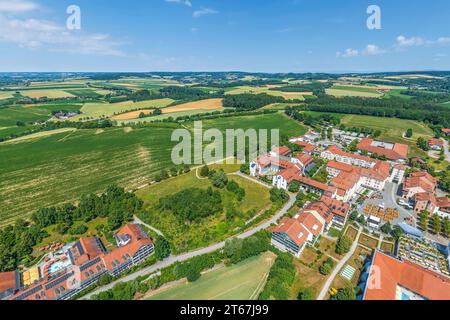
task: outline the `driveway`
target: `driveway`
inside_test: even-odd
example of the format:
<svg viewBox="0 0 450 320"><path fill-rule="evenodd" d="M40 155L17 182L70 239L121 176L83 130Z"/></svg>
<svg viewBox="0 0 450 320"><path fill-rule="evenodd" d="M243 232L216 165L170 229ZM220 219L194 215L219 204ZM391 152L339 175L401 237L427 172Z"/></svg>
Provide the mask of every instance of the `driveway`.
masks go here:
<svg viewBox="0 0 450 320"><path fill-rule="evenodd" d="M353 243L349 252L345 255L343 259L341 259L332 272L325 283L317 299L318 300L324 300L331 285L333 281L340 271L345 265L347 262L352 256L356 250L358 246L358 240L362 232L363 228L361 226L358 232L358 233L358 234Z"/></svg>
<svg viewBox="0 0 450 320"><path fill-rule="evenodd" d="M209 253L222 249L225 245L225 241L203 248L176 256L170 256L164 260L157 263L151 266L144 268L117 280L107 285L97 289L81 298L81 300L89 300L92 296L111 289L115 285L121 282L126 282L134 280L139 277L148 275L175 263L185 261L197 256L203 255ZM296 202L296 194L291 194L288 202L280 209L278 213L269 220L237 236L237 238L244 239L253 235L260 231L268 228L273 224L274 224L287 213ZM234 238L232 236L228 239Z"/></svg>
<svg viewBox="0 0 450 320"><path fill-rule="evenodd" d="M446 139L442 139L444 143L444 151L446 158L447 161L450 162L450 148L449 143Z"/></svg>

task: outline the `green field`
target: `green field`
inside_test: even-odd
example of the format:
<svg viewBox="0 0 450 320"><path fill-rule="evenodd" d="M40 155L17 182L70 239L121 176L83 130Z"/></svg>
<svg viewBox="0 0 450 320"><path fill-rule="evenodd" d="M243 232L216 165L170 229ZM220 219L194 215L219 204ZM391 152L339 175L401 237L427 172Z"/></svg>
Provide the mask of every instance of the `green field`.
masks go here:
<svg viewBox="0 0 450 320"><path fill-rule="evenodd" d="M8 127L15 126L18 120L27 123L36 121L47 120L52 117L52 112L57 111L65 110L66 111L79 111L81 107L80 105L72 104L50 104L46 105L32 105L18 106L0 107L0 127Z"/></svg>
<svg viewBox="0 0 450 320"><path fill-rule="evenodd" d="M188 188L198 188L205 189L212 186L211 180L205 179L198 179L195 171L191 171L190 173L182 175L154 185L138 191L137 195L144 200L147 211L141 215L142 220L162 231L171 244L173 249L177 252L183 252L195 249L209 243L217 242L223 240L231 235L232 231L246 222L265 209L270 207L271 203L268 189L260 185L239 176L229 175L229 179L233 180L246 190L246 195L244 201L238 202L235 195L225 189L219 190L221 194L224 210L221 214L209 217L204 219L198 223L181 223L177 217L170 212L161 212L158 207L159 199ZM241 216L233 220L226 220L225 210L230 207L234 207L240 212ZM215 165L210 168L219 169L223 169L228 173L234 172L239 170L240 165Z"/></svg>
<svg viewBox="0 0 450 320"><path fill-rule="evenodd" d="M416 146L416 138L423 137L428 139L433 137L433 132L424 124L417 121L388 118L376 117L357 115L347 115L342 118L342 123L349 127L355 126L356 127L369 127L382 132L381 136L377 139L389 142L406 144L410 146L409 156L423 156L426 154ZM413 135L412 139L403 138L403 134L410 128L413 129Z"/></svg>
<svg viewBox="0 0 450 320"><path fill-rule="evenodd" d="M125 124L144 122L149 122L171 118L175 119L178 117L187 116L198 115L206 113L210 113L218 110L192 110L188 111L183 111L164 114L136 119L124 120L116 120L118 124L126 123Z"/></svg>
<svg viewBox="0 0 450 320"><path fill-rule="evenodd" d="M265 93L269 95L283 97L288 100L292 99L303 100L305 99L303 95L299 93L295 93L285 92L275 90L271 90L270 91L268 87L261 87L245 86L242 86L238 87L233 90L227 91L226 94L232 95L248 93L256 94Z"/></svg>
<svg viewBox="0 0 450 320"><path fill-rule="evenodd" d="M189 283L176 286L155 294L145 298L151 300L256 300L264 287L268 273L275 259L275 255L269 252L260 256L251 258L231 267L224 267L218 270L203 275L200 279L193 283Z"/></svg>
<svg viewBox="0 0 450 320"><path fill-rule="evenodd" d="M138 129L127 132L122 128L115 128L102 131L92 130L81 130L74 132L67 132L22 142L17 144L0 144L0 220L2 225L12 222L17 217L27 218L32 212L40 207L59 204L80 198L83 194L103 191L109 184L116 183L125 186L138 186L146 182L164 167L169 167L172 143L170 141L171 129L159 128L148 128Z"/></svg>
<svg viewBox="0 0 450 320"><path fill-rule="evenodd" d="M282 113L272 113L274 114L262 115L240 116L236 117L222 118L207 120L203 120L203 127L208 129L211 128L216 128L223 131L227 129L253 129L257 130L262 129L279 129L281 134L293 136L299 136L304 134L308 131L302 124L289 118ZM187 125L188 127L192 127L192 123Z"/></svg>
<svg viewBox="0 0 450 320"><path fill-rule="evenodd" d="M159 99L155 100L152 100L136 102L129 101L117 103L109 103L105 102L93 103L85 103L81 109L82 114L81 114L70 119L70 120L75 121L88 117L91 118L111 117L115 114L122 113L135 109L144 109L163 108L171 104L175 100L169 99Z"/></svg>
<svg viewBox="0 0 450 320"><path fill-rule="evenodd" d="M171 141L172 128L147 127L132 130L118 127L101 130L78 130L74 132L65 132L12 144L4 143L0 144L0 215L1 226L10 223L19 217L28 218L37 208L60 204L79 199L83 194L103 191L109 184L116 183L125 187L134 188L146 183L163 169L168 169L172 166L171 155L172 148L176 143ZM307 131L302 125L281 114L270 114L266 115L217 119L204 122L206 128L216 127L222 130L238 128L281 128L282 133L298 135ZM0 124L0 134L12 129Z"/></svg>
<svg viewBox="0 0 450 320"><path fill-rule="evenodd" d="M373 88L354 86L353 86L336 85L329 89L326 89L326 93L333 96L337 97L352 96L357 97L361 97L378 98L383 96L383 94L377 91L377 87Z"/></svg>

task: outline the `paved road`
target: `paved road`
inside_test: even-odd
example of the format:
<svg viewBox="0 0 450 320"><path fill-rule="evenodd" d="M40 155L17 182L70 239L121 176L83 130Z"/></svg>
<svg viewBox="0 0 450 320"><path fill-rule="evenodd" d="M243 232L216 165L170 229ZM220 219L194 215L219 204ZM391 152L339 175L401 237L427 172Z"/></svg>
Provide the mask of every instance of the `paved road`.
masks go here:
<svg viewBox="0 0 450 320"><path fill-rule="evenodd" d="M450 148L449 143L446 139L442 139L444 143L444 151L446 158L446 160L450 162Z"/></svg>
<svg viewBox="0 0 450 320"><path fill-rule="evenodd" d="M358 246L358 240L362 232L362 227L359 228L358 234L350 250L344 257L336 266L324 285L317 299L318 300L324 300L334 279L350 258L351 258L355 251Z"/></svg>
<svg viewBox="0 0 450 320"><path fill-rule="evenodd" d="M153 231L159 235L164 236L164 234L159 230L147 224L140 219L136 216L134 216L134 221L132 221L136 224L140 224L148 228Z"/></svg>
<svg viewBox="0 0 450 320"><path fill-rule="evenodd" d="M171 256L153 265L137 271L134 273L119 279L88 294L81 298L81 300L86 300L95 295L110 289L119 282L126 282L134 280L139 277L147 275L169 266L177 262L185 261L196 256L202 255L213 252L222 248L225 246L225 241L203 248L176 256ZM268 228L286 214L295 203L296 199L296 195L291 195L289 200L278 213L269 220L260 225L237 236L237 238L244 239L249 237L260 231Z"/></svg>

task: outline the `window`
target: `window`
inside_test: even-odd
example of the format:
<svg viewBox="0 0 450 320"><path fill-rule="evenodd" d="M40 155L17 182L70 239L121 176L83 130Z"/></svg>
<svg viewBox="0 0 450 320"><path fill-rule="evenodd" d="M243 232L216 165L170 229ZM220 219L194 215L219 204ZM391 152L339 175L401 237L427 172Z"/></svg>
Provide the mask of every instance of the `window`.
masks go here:
<svg viewBox="0 0 450 320"><path fill-rule="evenodd" d="M60 291L57 287L54 291L56 296L58 296L60 293Z"/></svg>

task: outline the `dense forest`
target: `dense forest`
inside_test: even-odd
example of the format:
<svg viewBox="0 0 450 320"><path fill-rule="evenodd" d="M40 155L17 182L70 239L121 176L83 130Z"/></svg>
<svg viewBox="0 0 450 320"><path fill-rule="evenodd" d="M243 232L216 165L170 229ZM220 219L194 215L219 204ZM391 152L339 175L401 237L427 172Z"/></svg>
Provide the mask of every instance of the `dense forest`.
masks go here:
<svg viewBox="0 0 450 320"><path fill-rule="evenodd" d="M398 98L384 99L377 99L350 97L335 98L330 96L325 96L312 101L303 106L297 107L301 110L305 110L321 112L351 114L357 114L381 117L393 117L403 119L415 120L427 122L434 125L439 125L443 127L450 127L450 114L448 107L430 102Z"/></svg>
<svg viewBox="0 0 450 320"><path fill-rule="evenodd" d="M226 95L223 102L223 106L226 108L234 108L242 110L255 110L274 103L280 103L285 102L285 98L273 96L263 93L260 94L246 94L230 95Z"/></svg>
<svg viewBox="0 0 450 320"><path fill-rule="evenodd" d="M160 209L170 211L184 222L194 222L199 221L204 218L221 212L223 211L222 199L220 193L213 190L211 187L205 190L197 188L189 188L172 195L160 199L159 204Z"/></svg>

